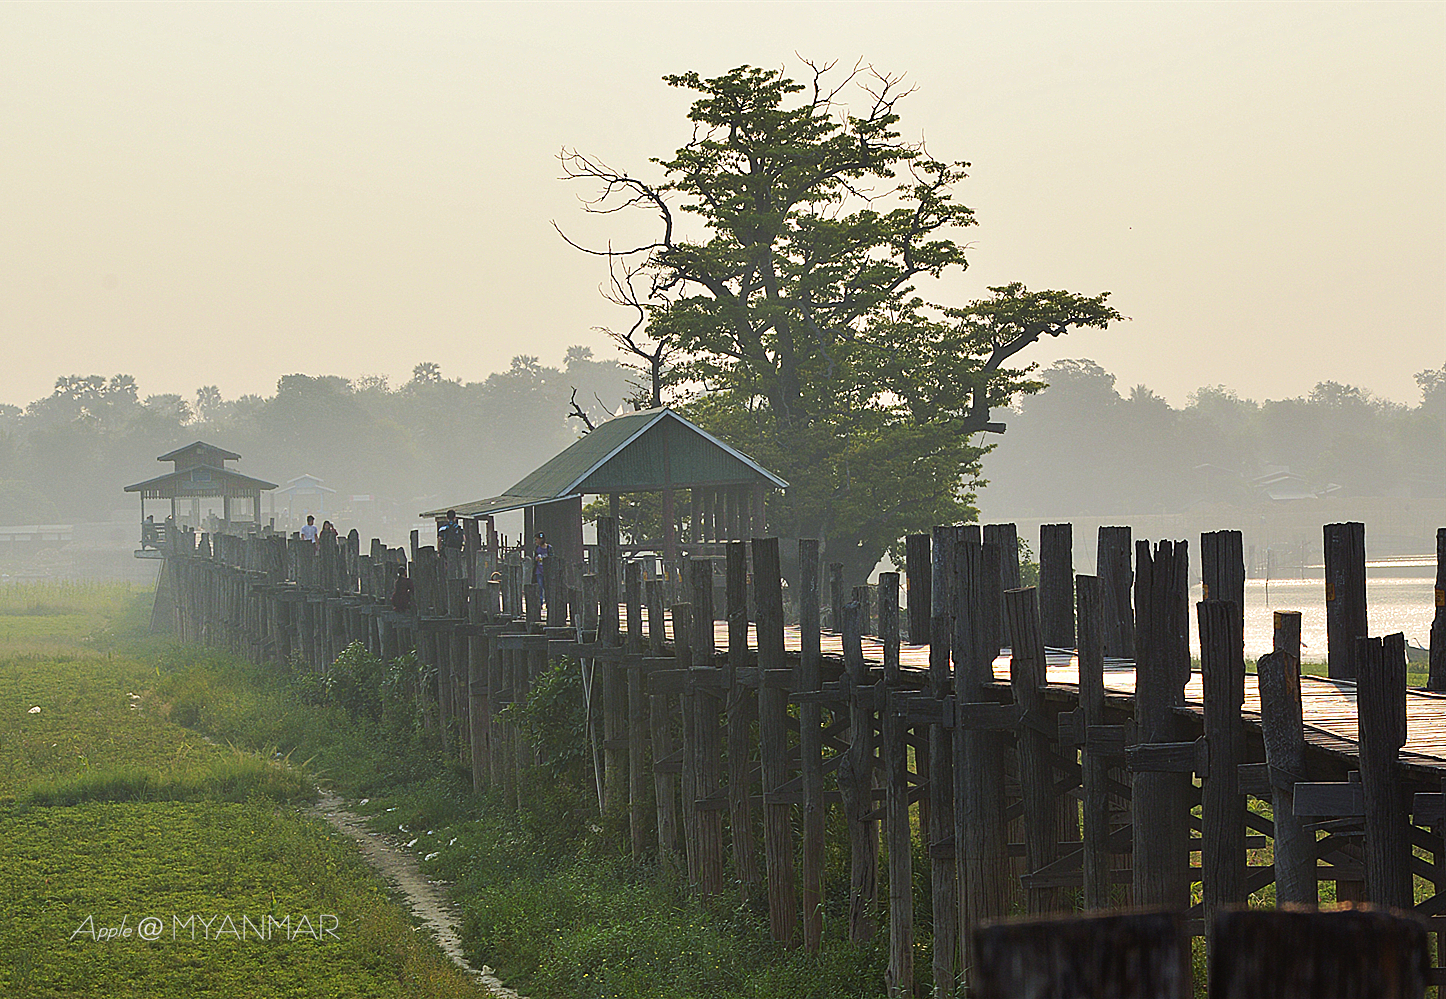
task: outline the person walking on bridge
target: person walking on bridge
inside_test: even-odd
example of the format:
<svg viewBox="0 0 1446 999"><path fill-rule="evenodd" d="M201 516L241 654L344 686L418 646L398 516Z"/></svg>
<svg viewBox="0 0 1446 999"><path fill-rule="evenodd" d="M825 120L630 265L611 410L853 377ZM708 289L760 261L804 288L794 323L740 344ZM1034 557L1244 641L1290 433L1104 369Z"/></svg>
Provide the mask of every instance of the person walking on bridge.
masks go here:
<svg viewBox="0 0 1446 999"><path fill-rule="evenodd" d="M539 597L539 606L546 606L546 560L552 555L552 546L547 543L544 532L537 532L533 556L534 566L534 581L538 589Z"/></svg>

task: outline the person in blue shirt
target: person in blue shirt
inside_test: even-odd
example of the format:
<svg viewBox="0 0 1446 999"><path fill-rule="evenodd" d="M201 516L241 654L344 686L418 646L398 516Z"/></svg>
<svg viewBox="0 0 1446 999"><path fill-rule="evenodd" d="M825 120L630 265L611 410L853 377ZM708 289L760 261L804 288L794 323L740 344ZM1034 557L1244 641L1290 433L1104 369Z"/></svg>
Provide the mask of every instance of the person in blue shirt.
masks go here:
<svg viewBox="0 0 1446 999"><path fill-rule="evenodd" d="M445 521L438 526L438 545L444 554L460 554L464 545L464 533L463 528L459 521L455 510L449 510Z"/></svg>

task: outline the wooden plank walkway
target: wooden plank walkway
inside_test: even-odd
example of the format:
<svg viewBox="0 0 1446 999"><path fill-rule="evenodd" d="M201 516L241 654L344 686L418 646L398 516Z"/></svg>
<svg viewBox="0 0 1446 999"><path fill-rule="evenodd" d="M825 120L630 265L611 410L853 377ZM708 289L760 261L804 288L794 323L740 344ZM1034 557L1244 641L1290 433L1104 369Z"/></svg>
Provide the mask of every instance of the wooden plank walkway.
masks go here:
<svg viewBox="0 0 1446 999"><path fill-rule="evenodd" d="M1346 757L1355 757L1358 729L1355 682L1302 675L1302 705L1307 741L1317 747ZM1399 757L1406 766L1446 771L1446 695L1410 687L1407 693L1407 741ZM1078 689L1077 663L1071 650L1047 649L1047 674L1049 685ZM1129 660L1105 660L1105 686L1107 695L1132 696L1135 688L1135 667ZM929 647L902 645L899 662L906 671L927 671ZM1243 712L1247 719L1258 724L1260 703L1255 674L1247 674ZM1203 691L1200 673L1193 673L1185 691L1186 707L1203 716ZM821 635L821 652L827 658L843 658L842 635L824 630ZM883 663L883 644L872 636L862 636L864 660L874 665ZM1003 649L993 665L997 683L1009 684L1009 649ZM798 653L802 636L796 625L785 627L785 652ZM727 622L715 621L715 648L727 649L728 640ZM749 647L756 650L756 628L749 624Z"/></svg>

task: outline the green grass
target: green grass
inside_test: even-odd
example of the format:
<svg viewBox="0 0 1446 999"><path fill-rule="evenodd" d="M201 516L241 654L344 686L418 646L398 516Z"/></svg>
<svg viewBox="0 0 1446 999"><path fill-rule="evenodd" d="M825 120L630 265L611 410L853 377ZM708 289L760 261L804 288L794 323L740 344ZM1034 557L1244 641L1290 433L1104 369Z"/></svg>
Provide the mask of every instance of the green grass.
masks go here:
<svg viewBox="0 0 1446 999"><path fill-rule="evenodd" d="M351 797L377 830L411 845L427 875L447 883L464 916L463 944L471 962L489 967L533 999L588 997L859 997L880 995L886 956L882 942L861 949L845 942L848 852L840 829L833 834L826 944L818 956L783 948L768 940L766 907L761 897L745 905L734 896L708 908L689 898L679 875L650 863L635 865L624 855L620 816L598 818L584 754L558 751L556 769L538 769L524 779L523 808L472 792L470 770L440 756L425 736L404 723L372 721L321 702L314 684L279 667L256 667L196 648L169 648L153 657L163 666L155 696L169 706L170 716L219 740L246 747L274 747L322 774L327 785ZM928 979L927 951L920 947L919 982ZM918 908L922 940L928 939L926 903ZM557 719L539 718L539 730L556 727Z"/></svg>
<svg viewBox="0 0 1446 999"><path fill-rule="evenodd" d="M0 585L0 996L142 996L460 996L481 994L417 929L349 843L298 809L316 796L311 768L266 737L305 726L318 735L335 713L311 709L303 721L289 720L282 702L261 693L246 703L268 715L234 745L178 724L181 717L217 720L243 673L228 674L202 656L139 640L149 616L149 597L119 586ZM256 926L307 915L312 933L270 930L270 939L256 940ZM163 920L162 938L147 943L133 933L146 916ZM133 936L105 941L91 933L125 924ZM206 931L205 921L222 930L225 915L248 939Z"/></svg>
<svg viewBox="0 0 1446 999"><path fill-rule="evenodd" d="M396 996L437 993L426 989L454 977L438 958L429 961L414 952L412 927L390 902L349 845L276 809L268 798L240 802L88 803L63 809L32 809L0 817L0 837L9 844L0 876L0 932L4 951L16 957L7 973L0 967L0 988L6 996ZM147 917L160 919L164 930L154 943L138 939L96 940L84 927L137 926ZM211 934L203 923L220 930L227 915L249 938ZM296 935L302 915L334 932ZM263 917L282 921L290 914L294 932L276 931ZM252 926L269 929L270 939L257 939ZM459 987L439 994L464 994Z"/></svg>

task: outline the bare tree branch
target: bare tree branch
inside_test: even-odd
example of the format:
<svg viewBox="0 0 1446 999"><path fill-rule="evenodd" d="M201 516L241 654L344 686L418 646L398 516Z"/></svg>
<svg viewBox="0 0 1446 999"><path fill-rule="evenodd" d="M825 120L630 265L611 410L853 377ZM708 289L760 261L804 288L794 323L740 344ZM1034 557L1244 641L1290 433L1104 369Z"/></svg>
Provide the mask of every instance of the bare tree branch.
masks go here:
<svg viewBox="0 0 1446 999"><path fill-rule="evenodd" d="M585 434L595 429L595 427L591 420L584 410L579 406L576 399L577 391L576 387L572 387L571 398L571 404L572 412L569 413L567 418L577 418L581 419L586 427Z"/></svg>

